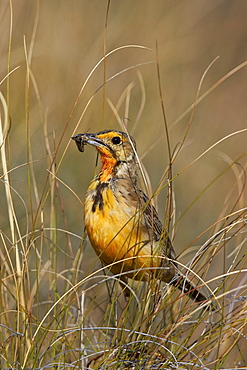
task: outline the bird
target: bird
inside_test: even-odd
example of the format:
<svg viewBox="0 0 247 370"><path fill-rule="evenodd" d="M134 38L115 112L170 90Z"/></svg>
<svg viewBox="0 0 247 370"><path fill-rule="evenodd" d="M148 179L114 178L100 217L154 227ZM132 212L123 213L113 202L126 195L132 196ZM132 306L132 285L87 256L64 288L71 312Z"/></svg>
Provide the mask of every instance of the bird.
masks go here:
<svg viewBox="0 0 247 370"><path fill-rule="evenodd" d="M126 132L111 129L107 129L96 133L83 133L72 137L81 153L86 145L90 145L96 148L101 160L101 170L92 180L85 195L84 212L85 227L91 244L102 263L114 274L120 276L125 286L129 278L135 280L146 281L155 278L166 283L174 285L196 302L200 303L208 300L205 295L198 291L192 282L179 271L176 261L176 255L168 234L159 218L157 211L146 194L138 187L138 179L139 167L135 140Z"/></svg>

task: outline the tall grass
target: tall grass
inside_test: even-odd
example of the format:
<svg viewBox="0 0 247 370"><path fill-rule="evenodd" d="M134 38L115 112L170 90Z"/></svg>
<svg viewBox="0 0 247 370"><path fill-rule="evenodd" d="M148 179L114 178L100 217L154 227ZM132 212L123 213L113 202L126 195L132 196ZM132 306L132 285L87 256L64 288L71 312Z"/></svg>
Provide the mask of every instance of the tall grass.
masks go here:
<svg viewBox="0 0 247 370"><path fill-rule="evenodd" d="M51 120L43 102L36 76L32 68L33 53L39 15L37 11L30 44L24 40L25 70L25 99L20 101L25 117L19 126L12 122L11 109L15 96L10 77L18 72L11 70L11 56L12 27L7 58L7 71L0 85L1 118L0 133L1 168L0 289L0 369L216 369L243 368L247 367L246 342L246 274L247 270L246 247L246 149L227 154L233 139L246 137L246 128L237 129L223 135L184 163L181 159L185 153L200 104L230 77L234 78L247 63L241 64L203 91L205 75L210 73L211 64L199 82L195 97L187 111L172 124L166 118L165 99L163 95L159 55L153 60L149 58L119 69L108 78L106 73L108 60L132 49L140 54L150 49L140 45L126 45L105 53L88 75L73 101L67 116L57 130L50 129L49 124ZM70 142L70 137L81 130L82 121L90 111L93 99L101 99L103 89L102 115L110 127L123 128L123 117L129 132L137 136L139 143L140 161L151 157L152 163L159 163L155 169L158 180L154 191L148 176L149 169L143 165L140 175L142 186L156 204L167 194L166 205L159 209L176 249L178 234L182 232L186 241L178 256L178 266L213 303L198 305L176 289L154 280L145 283L129 281L130 299L126 302L120 283L120 276L112 276L93 254L83 226L83 195L95 164L89 147L82 156ZM199 163L202 171L207 171L207 164L201 160L219 148L217 154L224 165L213 174L191 198L187 189L189 201L180 213L176 200L177 180ZM151 145L146 145L145 137L155 132L156 126L142 128L141 122L147 103L145 81L140 70L150 63L155 64L156 97L163 113L163 131L153 139ZM206 214L206 206L197 214L194 207L212 190L219 192L215 199L224 192L224 202L210 215ZM125 84L116 103L107 95L107 86L117 85L119 80L136 70L136 80ZM209 220L205 229L192 238L187 238L186 222L194 229L197 218L201 221L205 218ZM90 80L104 65L103 81L99 82L91 95L87 93ZM165 166L163 156L160 163L153 154L160 144L170 147ZM134 109L136 120L128 121L132 108L134 87L138 90L139 102ZM186 118L186 127L181 130L179 138L174 139L172 131ZM100 130L104 124L99 122L91 131ZM215 186L226 181L228 186ZM202 131L198 141L205 139ZM82 193L78 194L78 182ZM225 143L224 152L220 150Z"/></svg>

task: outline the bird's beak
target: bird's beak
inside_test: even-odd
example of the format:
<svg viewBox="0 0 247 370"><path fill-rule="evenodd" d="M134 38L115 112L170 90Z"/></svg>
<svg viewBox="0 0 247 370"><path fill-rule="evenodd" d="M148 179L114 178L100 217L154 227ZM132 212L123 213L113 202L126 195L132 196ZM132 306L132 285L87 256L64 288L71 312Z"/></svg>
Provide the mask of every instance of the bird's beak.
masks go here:
<svg viewBox="0 0 247 370"><path fill-rule="evenodd" d="M82 134L77 134L76 136L72 137L71 138L75 141L79 151L83 152L84 150L84 146L87 144L92 145L99 148L105 148L106 146L105 144L101 139L97 138L96 134L90 133L86 133Z"/></svg>

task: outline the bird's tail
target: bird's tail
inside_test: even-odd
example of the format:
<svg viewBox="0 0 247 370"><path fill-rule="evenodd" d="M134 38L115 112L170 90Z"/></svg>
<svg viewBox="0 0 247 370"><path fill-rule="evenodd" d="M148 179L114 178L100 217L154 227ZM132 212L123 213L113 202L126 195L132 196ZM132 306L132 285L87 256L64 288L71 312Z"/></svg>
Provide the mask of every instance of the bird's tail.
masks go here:
<svg viewBox="0 0 247 370"><path fill-rule="evenodd" d="M188 294L189 297L196 302L201 303L209 300L204 294L200 293L196 287L187 279L183 276L179 276L178 279L173 279L170 282L172 285L180 289L184 294Z"/></svg>

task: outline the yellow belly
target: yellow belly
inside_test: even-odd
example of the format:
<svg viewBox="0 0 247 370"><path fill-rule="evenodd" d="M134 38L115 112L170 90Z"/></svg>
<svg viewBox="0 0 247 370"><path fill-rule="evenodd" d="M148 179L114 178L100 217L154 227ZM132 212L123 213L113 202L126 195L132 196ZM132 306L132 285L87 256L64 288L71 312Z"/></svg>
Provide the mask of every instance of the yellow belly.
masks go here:
<svg viewBox="0 0 247 370"><path fill-rule="evenodd" d="M85 205L85 224L90 241L97 254L104 264L109 265L114 264L108 268L115 274L123 272L128 272L127 277L139 280L145 280L150 278L150 268L160 266L161 260L154 250L155 246L153 242L149 240L147 231L142 221L140 213L137 209L135 202L130 202L126 197L114 196L112 189L108 186L102 191L100 201L93 207L95 199L95 184L91 183L86 196Z"/></svg>

